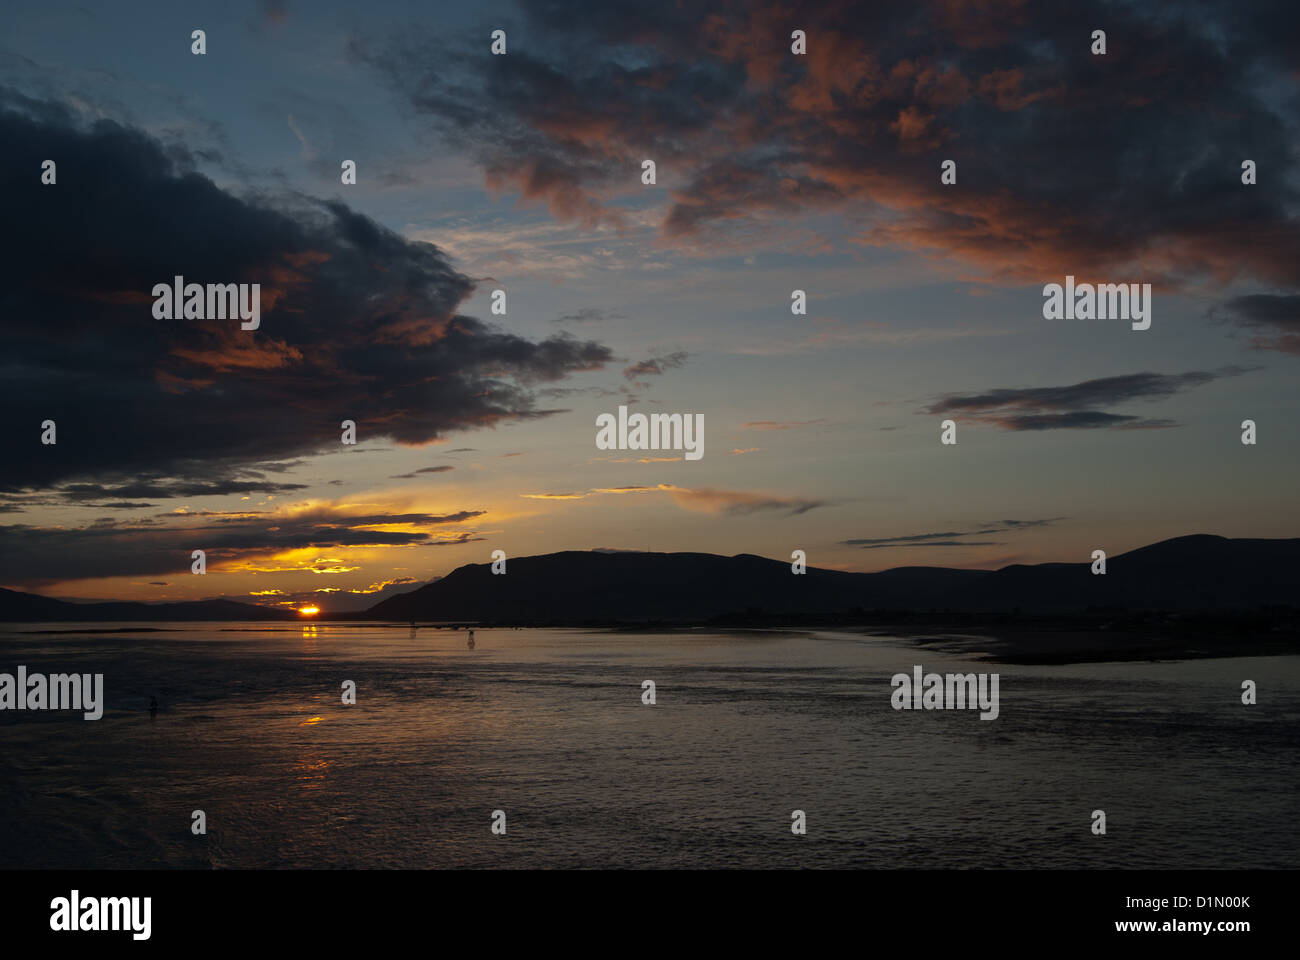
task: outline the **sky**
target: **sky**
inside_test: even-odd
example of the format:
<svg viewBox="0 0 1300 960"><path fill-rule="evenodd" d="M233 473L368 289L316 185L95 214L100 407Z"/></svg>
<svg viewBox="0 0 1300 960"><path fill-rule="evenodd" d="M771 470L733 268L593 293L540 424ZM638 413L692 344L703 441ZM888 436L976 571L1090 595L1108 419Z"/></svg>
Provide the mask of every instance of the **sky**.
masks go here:
<svg viewBox="0 0 1300 960"><path fill-rule="evenodd" d="M1300 182L1296 166L1300 9L1289 3L1058 4L977 0L909 4L697 3L60 3L7 2L0 21L0 175L6 204L0 402L11 428L0 470L0 586L71 599L190 600L212 597L353 610L469 563L579 549L749 553L843 570L1077 561L1195 532L1253 538L1298 536L1295 366L1300 362ZM180 274L190 283L260 283L261 327L214 318L156 319L152 289ZM1127 319L1044 319L1044 285L1080 282L1151 284L1151 328L1135 331ZM702 415L704 455L597 448L596 417L634 412ZM207 575L191 574L192 550L207 551ZM956 444L940 443L943 419L957 423ZM807 292L807 314L791 312L793 290ZM1241 443L1244 419L1256 421L1257 443ZM341 443L343 420L355 421L357 444ZM506 54L491 53L493 30L505 31ZM943 161L955 161L956 183L940 182Z"/></svg>

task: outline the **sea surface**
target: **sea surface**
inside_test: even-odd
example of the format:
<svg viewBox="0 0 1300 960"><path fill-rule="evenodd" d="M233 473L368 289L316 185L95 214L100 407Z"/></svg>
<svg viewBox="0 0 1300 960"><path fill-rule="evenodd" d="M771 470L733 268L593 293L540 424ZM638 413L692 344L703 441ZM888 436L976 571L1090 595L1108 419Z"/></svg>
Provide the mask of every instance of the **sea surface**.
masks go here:
<svg viewBox="0 0 1300 960"><path fill-rule="evenodd" d="M0 711L0 868L1295 868L1300 847L1300 656L1033 667L997 664L922 648L900 639L831 632L632 632L481 628L470 650L463 630L348 624L178 624L0 625L0 671L103 673L106 692L104 718L88 722L78 713ZM928 672L999 673L1000 716L983 722L976 711L895 711L889 678L918 664ZM1258 704L1241 704L1241 683L1258 683ZM790 832L795 809L806 813L807 836ZM205 811L207 835L190 832L194 810ZM1092 811L1105 810L1107 833L1092 834ZM342 683L356 684L356 705L342 704ZM656 704L641 703L644 680L655 682ZM505 811L505 835L492 833L493 811Z"/></svg>

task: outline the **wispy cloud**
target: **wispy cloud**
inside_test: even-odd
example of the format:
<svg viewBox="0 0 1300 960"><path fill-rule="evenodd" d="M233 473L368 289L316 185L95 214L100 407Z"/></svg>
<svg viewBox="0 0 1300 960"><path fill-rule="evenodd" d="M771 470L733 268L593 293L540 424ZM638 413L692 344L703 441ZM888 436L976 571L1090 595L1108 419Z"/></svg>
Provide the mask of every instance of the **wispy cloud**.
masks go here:
<svg viewBox="0 0 1300 960"><path fill-rule="evenodd" d="M825 422L823 418L804 421L774 421L770 420L752 421L741 424L741 428L772 431L793 429L820 424Z"/></svg>
<svg viewBox="0 0 1300 960"><path fill-rule="evenodd" d="M390 479L412 479L422 475L440 473L451 471L455 469L452 465L439 465L419 469L409 473L397 475L393 475Z"/></svg>
<svg viewBox="0 0 1300 960"><path fill-rule="evenodd" d="M842 545L859 547L863 549L881 549L899 547L960 547L1001 545L1001 541L980 541L967 538L995 534L1003 534L1019 530L1052 525L1068 518L1056 517L1052 518L1029 520L1005 520L988 522L973 530L933 532L929 533L877 538L859 538L840 541Z"/></svg>
<svg viewBox="0 0 1300 960"><path fill-rule="evenodd" d="M1103 412L1093 408L1111 406L1130 400L1159 400L1226 377L1234 377L1261 369L1228 366L1212 371L1194 371L1173 375L1147 372L1095 379L1064 386L1025 388L1000 388L977 394L947 394L922 411L932 415L960 414L964 419L992 424L1007 430L1022 431L1057 429L1150 429L1178 426L1173 420Z"/></svg>
<svg viewBox="0 0 1300 960"><path fill-rule="evenodd" d="M623 376L629 380L642 379L649 376L661 376L668 370L678 368L684 365L688 357L686 351L677 351L666 355L651 357L628 366L623 371Z"/></svg>
<svg viewBox="0 0 1300 960"><path fill-rule="evenodd" d="M625 319L624 315L618 311L593 308L583 308L571 313L565 314L555 318L553 322L562 323L598 323L616 319Z"/></svg>
<svg viewBox="0 0 1300 960"><path fill-rule="evenodd" d="M782 512L791 516L803 514L829 503L824 499L792 497L714 488L687 488L665 483L654 485L633 485L618 487L594 488L581 492L519 494L524 498L544 500L578 500L597 495L642 493L658 493L667 495L682 509L695 512L736 515L744 515L767 511Z"/></svg>

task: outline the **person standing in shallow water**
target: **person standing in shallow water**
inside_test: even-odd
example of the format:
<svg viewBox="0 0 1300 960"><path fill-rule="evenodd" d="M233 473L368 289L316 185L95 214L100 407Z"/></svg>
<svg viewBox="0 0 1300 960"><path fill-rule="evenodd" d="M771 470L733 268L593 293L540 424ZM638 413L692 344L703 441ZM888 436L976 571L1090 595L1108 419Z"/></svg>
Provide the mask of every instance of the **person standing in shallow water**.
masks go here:
<svg viewBox="0 0 1300 960"><path fill-rule="evenodd" d="M475 640L474 633L473 629L470 629L468 635L467 647L470 649L474 649L475 645Z"/></svg>
<svg viewBox="0 0 1300 960"><path fill-rule="evenodd" d="M155 697L151 696L151 700L149 708L149 711L151 719L155 718L158 711L158 703Z"/></svg>

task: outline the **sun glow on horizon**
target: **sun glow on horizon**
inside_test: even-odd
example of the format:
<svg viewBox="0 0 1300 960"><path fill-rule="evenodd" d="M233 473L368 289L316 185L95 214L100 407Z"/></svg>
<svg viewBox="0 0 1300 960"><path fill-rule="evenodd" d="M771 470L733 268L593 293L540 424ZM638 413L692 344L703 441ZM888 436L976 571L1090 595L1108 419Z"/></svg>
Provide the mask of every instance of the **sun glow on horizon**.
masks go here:
<svg viewBox="0 0 1300 960"><path fill-rule="evenodd" d="M312 605L309 605L299 608L298 613L304 616L313 616L319 613L320 611L319 607Z"/></svg>

